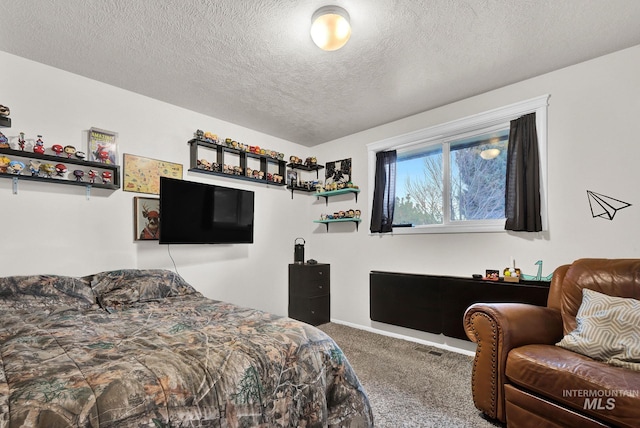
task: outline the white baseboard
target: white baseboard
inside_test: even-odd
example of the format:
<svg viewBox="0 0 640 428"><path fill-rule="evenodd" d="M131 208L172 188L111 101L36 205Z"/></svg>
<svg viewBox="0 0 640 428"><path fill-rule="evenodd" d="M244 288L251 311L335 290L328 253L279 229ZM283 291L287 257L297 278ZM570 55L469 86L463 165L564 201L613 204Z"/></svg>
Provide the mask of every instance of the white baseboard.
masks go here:
<svg viewBox="0 0 640 428"><path fill-rule="evenodd" d="M386 330L370 326L366 326L332 318L330 322L362 330L395 338L409 341L433 347L470 356L475 356L475 352L476 344L459 339L451 338L441 335L436 335L400 327L379 323L381 327L390 329ZM430 335L435 340L424 339L410 335L412 334L429 337ZM441 343L436 340L441 340L447 343ZM397 331L388 331L393 329Z"/></svg>

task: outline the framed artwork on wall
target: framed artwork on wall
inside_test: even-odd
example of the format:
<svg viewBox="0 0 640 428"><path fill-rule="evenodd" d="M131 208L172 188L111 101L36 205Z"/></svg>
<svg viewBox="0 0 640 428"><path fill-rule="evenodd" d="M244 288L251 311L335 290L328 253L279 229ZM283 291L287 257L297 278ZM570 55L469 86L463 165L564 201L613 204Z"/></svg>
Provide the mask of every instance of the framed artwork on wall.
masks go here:
<svg viewBox="0 0 640 428"><path fill-rule="evenodd" d="M123 174L123 191L153 194L159 195L160 177L167 177L171 178L182 179L183 175L183 168L182 164L163 161L125 153L123 156L124 161Z"/></svg>
<svg viewBox="0 0 640 428"><path fill-rule="evenodd" d="M138 241L143 240L158 240L159 238L160 217L159 206L159 198L138 197L134 197L134 240Z"/></svg>
<svg viewBox="0 0 640 428"><path fill-rule="evenodd" d="M88 132L88 160L90 161L116 165L118 164L117 139L117 133L92 127Z"/></svg>
<svg viewBox="0 0 640 428"><path fill-rule="evenodd" d="M352 158L345 159L326 163L325 182L326 184L339 183L347 183L351 181L352 171Z"/></svg>

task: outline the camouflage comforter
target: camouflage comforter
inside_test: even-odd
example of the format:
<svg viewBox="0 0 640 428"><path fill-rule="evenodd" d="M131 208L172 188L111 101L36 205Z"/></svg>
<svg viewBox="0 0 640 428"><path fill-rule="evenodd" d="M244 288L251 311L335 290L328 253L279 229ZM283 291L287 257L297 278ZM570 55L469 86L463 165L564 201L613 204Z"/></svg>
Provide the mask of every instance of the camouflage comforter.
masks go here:
<svg viewBox="0 0 640 428"><path fill-rule="evenodd" d="M374 424L368 400L347 360L333 340L316 328L290 319L205 298L177 275L165 270L120 270L79 278L47 275L0 278L0 427L64 427L68 426L97 427L206 427L368 427Z"/></svg>

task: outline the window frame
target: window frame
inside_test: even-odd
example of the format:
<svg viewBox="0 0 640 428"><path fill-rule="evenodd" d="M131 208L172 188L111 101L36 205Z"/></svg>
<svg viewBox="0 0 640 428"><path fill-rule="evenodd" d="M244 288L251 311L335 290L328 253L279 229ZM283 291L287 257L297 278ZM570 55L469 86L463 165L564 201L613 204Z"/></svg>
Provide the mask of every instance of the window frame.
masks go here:
<svg viewBox="0 0 640 428"><path fill-rule="evenodd" d="M412 132L367 144L368 158L368 183L369 207L371 212L375 179L375 160L377 152L389 150L405 150L434 145L443 145L462 136L505 125L509 126L509 122L523 115L536 112L536 123L540 161L540 187L542 230L548 231L547 206L547 138L548 101L550 94L541 96L456 120L425 128ZM471 220L448 222L432 225L422 225L418 227L398 227L386 235L447 233L500 232L504 232L505 218L495 220ZM385 235L378 233L369 232L370 235ZM445 201L450 198L445 195Z"/></svg>

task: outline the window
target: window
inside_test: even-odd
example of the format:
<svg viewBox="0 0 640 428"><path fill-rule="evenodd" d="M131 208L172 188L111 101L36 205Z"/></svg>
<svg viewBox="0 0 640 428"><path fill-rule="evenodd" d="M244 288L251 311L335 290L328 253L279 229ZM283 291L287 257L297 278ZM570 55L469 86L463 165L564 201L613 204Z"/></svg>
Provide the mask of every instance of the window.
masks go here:
<svg viewBox="0 0 640 428"><path fill-rule="evenodd" d="M416 227L435 224L446 224L463 221L502 220L504 215L506 168L506 153L509 131L508 125L494 132L482 132L477 135L456 138L398 151L396 185L396 202L394 220L394 226L411 226Z"/></svg>
<svg viewBox="0 0 640 428"><path fill-rule="evenodd" d="M420 233L439 233L503 231L505 223L505 192L507 149L509 135L510 121L524 114L536 112L536 117L541 164L541 193L543 221L543 229L546 230L546 129L546 110L548 95L531 100L445 124L368 145L369 157L370 188L374 187L370 178L375 172L375 162L371 162L377 152L383 150L397 150L396 199L393 234Z"/></svg>

